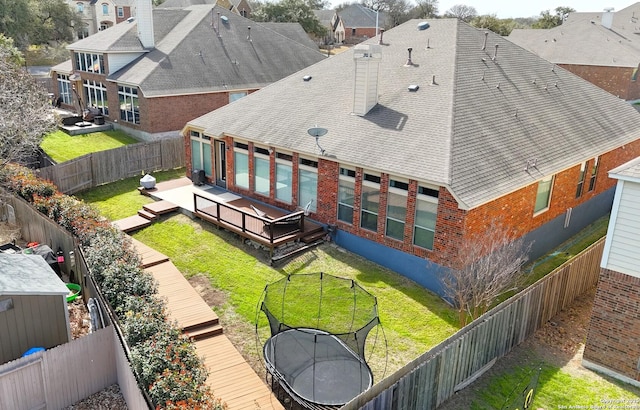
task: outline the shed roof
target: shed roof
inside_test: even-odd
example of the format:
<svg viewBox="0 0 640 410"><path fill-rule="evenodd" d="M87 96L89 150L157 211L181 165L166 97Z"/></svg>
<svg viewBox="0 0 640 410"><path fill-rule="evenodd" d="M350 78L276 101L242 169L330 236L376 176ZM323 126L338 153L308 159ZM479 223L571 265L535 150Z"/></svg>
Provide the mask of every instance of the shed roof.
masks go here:
<svg viewBox="0 0 640 410"><path fill-rule="evenodd" d="M342 53L307 68L229 105L187 123L211 136L227 135L313 156L319 155L315 140L306 133L313 126L329 128L319 142L329 159L449 188L463 209L473 208L640 138L640 115L632 106L584 80L493 33L477 29L455 19L436 19L427 30L417 30L418 20L412 20L385 33L379 72L378 104L364 116L353 115L354 73L353 50ZM404 66L411 46L413 66ZM412 83L421 87L415 93L407 90ZM536 167L525 167L535 158ZM377 44L378 39L371 39L364 43ZM313 78L303 82L305 74Z"/></svg>
<svg viewBox="0 0 640 410"><path fill-rule="evenodd" d="M66 286L44 259L38 255L16 254L8 254L0 253L0 295L65 295L69 292Z"/></svg>

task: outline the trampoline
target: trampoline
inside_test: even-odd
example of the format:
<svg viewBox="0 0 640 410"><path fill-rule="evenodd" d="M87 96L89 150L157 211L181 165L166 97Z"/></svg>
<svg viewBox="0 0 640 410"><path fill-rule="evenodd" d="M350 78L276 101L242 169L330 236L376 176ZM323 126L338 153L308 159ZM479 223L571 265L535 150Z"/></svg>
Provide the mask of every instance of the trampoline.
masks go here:
<svg viewBox="0 0 640 410"><path fill-rule="evenodd" d="M291 275L266 286L259 308L268 318L271 335L262 348L267 371L301 407L312 408L319 406L342 406L373 385L373 374L365 359L365 345L368 333L380 323L377 312L377 299L352 280L337 277L321 273ZM256 335L259 327L256 320Z"/></svg>

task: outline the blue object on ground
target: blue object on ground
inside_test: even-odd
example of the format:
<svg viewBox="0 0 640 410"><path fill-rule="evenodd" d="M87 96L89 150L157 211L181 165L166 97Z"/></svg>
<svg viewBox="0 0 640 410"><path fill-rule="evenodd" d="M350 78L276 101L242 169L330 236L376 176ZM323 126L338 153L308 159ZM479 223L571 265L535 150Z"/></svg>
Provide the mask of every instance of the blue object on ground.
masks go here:
<svg viewBox="0 0 640 410"><path fill-rule="evenodd" d="M44 351L46 349L42 347L34 347L32 348L31 348L24 353L22 357L25 357L32 354L36 353L40 351Z"/></svg>

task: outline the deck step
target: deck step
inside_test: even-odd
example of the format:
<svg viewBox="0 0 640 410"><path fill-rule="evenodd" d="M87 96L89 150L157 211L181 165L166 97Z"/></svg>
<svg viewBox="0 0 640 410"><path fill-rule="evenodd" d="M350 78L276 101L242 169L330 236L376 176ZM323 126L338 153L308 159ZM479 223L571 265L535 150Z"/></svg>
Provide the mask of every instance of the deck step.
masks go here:
<svg viewBox="0 0 640 410"><path fill-rule="evenodd" d="M139 210L138 210L137 214L140 216L149 220L152 221L158 218L159 217L155 214L147 211L143 209Z"/></svg>
<svg viewBox="0 0 640 410"><path fill-rule="evenodd" d="M191 338L195 340L201 340L209 337L223 334L223 327L219 324L213 324L211 325L195 327L191 327L191 330L187 331L185 329L184 333Z"/></svg>
<svg viewBox="0 0 640 410"><path fill-rule="evenodd" d="M295 249L290 252L275 256L271 258L271 266L276 266L277 264L295 256L305 252L310 249L323 243L324 243L324 240L317 240L317 241L307 244L301 247Z"/></svg>
<svg viewBox="0 0 640 410"><path fill-rule="evenodd" d="M148 212L157 215L165 214L179 210L179 206L172 203L164 200L160 200L143 206L143 209Z"/></svg>
<svg viewBox="0 0 640 410"><path fill-rule="evenodd" d="M148 219L144 218L138 215L133 216L129 217L119 220L113 222L114 226L124 232L127 233L147 227L153 223Z"/></svg>
<svg viewBox="0 0 640 410"><path fill-rule="evenodd" d="M306 244L309 244L317 241L318 240L323 239L326 234L324 230L318 230L318 231L310 233L310 234L305 236L301 238L301 241Z"/></svg>

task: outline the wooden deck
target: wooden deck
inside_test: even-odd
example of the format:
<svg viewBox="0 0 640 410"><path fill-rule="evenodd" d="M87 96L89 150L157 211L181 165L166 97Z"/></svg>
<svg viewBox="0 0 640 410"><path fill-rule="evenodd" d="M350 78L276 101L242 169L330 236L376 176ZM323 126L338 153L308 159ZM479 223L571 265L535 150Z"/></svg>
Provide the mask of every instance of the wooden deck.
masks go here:
<svg viewBox="0 0 640 410"><path fill-rule="evenodd" d="M255 372L229 340L223 333L217 316L167 257L139 241L131 238L134 246L140 256L143 268L155 277L158 283L158 294L166 299L169 318L176 321L186 334L193 338L198 355L204 358L204 363L210 373L206 383L213 389L214 395L227 403L229 410L283 410L284 408L268 387Z"/></svg>
<svg viewBox="0 0 640 410"><path fill-rule="evenodd" d="M124 232L128 233L150 226L158 217L160 215L172 212L179 210L180 207L168 201L161 200L143 206L143 209L138 211L137 215L132 216L112 222L114 226Z"/></svg>

